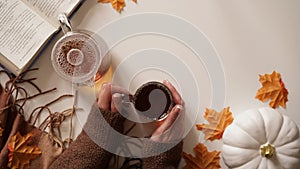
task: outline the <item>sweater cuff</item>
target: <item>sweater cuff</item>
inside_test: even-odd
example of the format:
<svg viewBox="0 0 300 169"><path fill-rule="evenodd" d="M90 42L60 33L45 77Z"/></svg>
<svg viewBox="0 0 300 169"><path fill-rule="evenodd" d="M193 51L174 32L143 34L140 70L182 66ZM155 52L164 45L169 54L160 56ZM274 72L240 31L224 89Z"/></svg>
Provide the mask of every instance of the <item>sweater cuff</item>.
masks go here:
<svg viewBox="0 0 300 169"><path fill-rule="evenodd" d="M113 149L118 146L118 137L117 139L118 134L122 133L123 131L125 118L123 116L118 113L114 113L110 111L106 110L100 110L97 104L95 102L92 107L89 115L87 121L83 127L83 129L88 136L98 145L108 151L114 151Z"/></svg>
<svg viewBox="0 0 300 169"><path fill-rule="evenodd" d="M69 148L64 151L51 165L48 169L69 168L77 168L86 169L91 168L89 169L96 168L107 168L110 158L113 155L101 148L92 141L89 136L88 137L84 131L82 131L78 136L76 140L71 144Z"/></svg>
<svg viewBox="0 0 300 169"><path fill-rule="evenodd" d="M152 169L165 168L177 168L180 162L181 158L183 143L183 141L178 142L166 143L162 143L151 141L147 141L143 149L143 156L147 158L143 158L143 167L146 168Z"/></svg>
<svg viewBox="0 0 300 169"><path fill-rule="evenodd" d="M158 155L169 151L176 147L181 148L182 150L182 141L174 142L163 143L159 142L152 141L151 139L148 139L144 141L144 145L142 151L142 156L145 157L149 157ZM178 147L178 145L181 145L181 146Z"/></svg>

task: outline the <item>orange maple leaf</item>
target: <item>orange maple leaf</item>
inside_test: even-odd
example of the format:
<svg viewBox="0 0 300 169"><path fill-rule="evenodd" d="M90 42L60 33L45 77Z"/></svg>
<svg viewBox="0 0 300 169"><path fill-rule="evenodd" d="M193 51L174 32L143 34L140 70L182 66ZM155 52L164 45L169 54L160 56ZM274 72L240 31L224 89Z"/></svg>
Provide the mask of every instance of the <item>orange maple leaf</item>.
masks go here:
<svg viewBox="0 0 300 169"><path fill-rule="evenodd" d="M184 167L184 169L218 169L221 167L219 163L220 159L220 153L221 152L217 151L208 152L207 148L204 144L200 143L194 147L195 157L194 157L190 154L183 152L183 155L182 155L186 163L186 164Z"/></svg>
<svg viewBox="0 0 300 169"><path fill-rule="evenodd" d="M233 121L232 113L228 110L231 109L228 107L226 108L225 108L219 113L212 109L206 109L204 117L209 123L210 124L196 124L197 129L201 131L205 134L205 138L206 140L210 140L212 141L216 139L221 139L224 132L224 131L228 125L230 125Z"/></svg>
<svg viewBox="0 0 300 169"><path fill-rule="evenodd" d="M4 129L0 127L0 137L4 136L3 135L3 133Z"/></svg>
<svg viewBox="0 0 300 169"><path fill-rule="evenodd" d="M124 8L126 5L125 0L98 0L99 3L111 3L113 8L119 12L120 14L121 12ZM137 3L137 0L131 0L136 3Z"/></svg>
<svg viewBox="0 0 300 169"><path fill-rule="evenodd" d="M111 3L112 0L98 0L99 3Z"/></svg>
<svg viewBox="0 0 300 169"><path fill-rule="evenodd" d="M286 103L288 100L288 92L283 82L282 81L280 73L273 71L272 74L259 75L260 79L258 80L261 82L262 86L257 92L256 96L255 97L263 102L267 101L269 99L271 100L269 104L270 107L275 108L281 106L285 108L286 108Z"/></svg>
<svg viewBox="0 0 300 169"><path fill-rule="evenodd" d="M125 2L125 0L98 0L99 3L111 3L112 7L120 13L126 5Z"/></svg>
<svg viewBox="0 0 300 169"><path fill-rule="evenodd" d="M40 149L37 147L33 146L29 146L28 144L31 140L29 139L32 137L32 133L29 133L23 136L21 136L19 132L17 134L13 136L8 144L8 148L10 152L8 156L9 157L8 166L9 168L14 169L28 169L30 164L30 160L37 158L41 153Z"/></svg>
<svg viewBox="0 0 300 169"><path fill-rule="evenodd" d="M111 0L112 7L119 12L121 12L126 5L124 0Z"/></svg>

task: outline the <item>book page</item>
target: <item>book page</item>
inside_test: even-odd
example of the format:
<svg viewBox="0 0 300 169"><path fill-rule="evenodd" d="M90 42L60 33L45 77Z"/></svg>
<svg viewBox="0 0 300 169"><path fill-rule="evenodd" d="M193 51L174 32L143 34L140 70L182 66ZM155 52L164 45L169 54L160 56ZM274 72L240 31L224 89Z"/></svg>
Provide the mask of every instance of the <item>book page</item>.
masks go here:
<svg viewBox="0 0 300 169"><path fill-rule="evenodd" d="M13 63L20 69L27 64L28 61L33 57L44 42L48 39L50 35L54 33L56 29L32 11L23 3L19 0L1 0L0 3L0 53Z"/></svg>
<svg viewBox="0 0 300 169"><path fill-rule="evenodd" d="M46 20L54 26L54 27L59 28L60 25L58 19L58 15L62 13L66 13L68 16L74 8L82 1L80 0L21 0L25 3L33 10L35 11Z"/></svg>

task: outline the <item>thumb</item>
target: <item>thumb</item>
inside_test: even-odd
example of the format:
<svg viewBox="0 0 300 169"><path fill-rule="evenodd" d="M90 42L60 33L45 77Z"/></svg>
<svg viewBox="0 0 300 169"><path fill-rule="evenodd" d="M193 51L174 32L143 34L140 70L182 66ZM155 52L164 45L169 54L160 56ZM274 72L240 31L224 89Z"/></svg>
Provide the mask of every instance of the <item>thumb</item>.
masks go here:
<svg viewBox="0 0 300 169"><path fill-rule="evenodd" d="M115 110L115 112L119 112L120 114L126 118L128 118L129 113L133 111L134 109L133 103L130 100L130 95L118 93L114 93L112 97L112 106L113 104L112 110Z"/></svg>
<svg viewBox="0 0 300 169"><path fill-rule="evenodd" d="M120 112L121 114L122 100L122 94L118 93L116 93L112 95L111 107L111 111L114 112Z"/></svg>

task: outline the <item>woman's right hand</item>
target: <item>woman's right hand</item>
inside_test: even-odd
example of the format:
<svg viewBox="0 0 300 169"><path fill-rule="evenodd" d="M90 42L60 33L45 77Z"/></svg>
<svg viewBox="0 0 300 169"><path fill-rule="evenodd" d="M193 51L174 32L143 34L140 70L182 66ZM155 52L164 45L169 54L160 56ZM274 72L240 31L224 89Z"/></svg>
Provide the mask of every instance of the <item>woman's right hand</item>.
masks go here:
<svg viewBox="0 0 300 169"><path fill-rule="evenodd" d="M169 82L165 80L164 82L163 80L163 84L168 87L172 94L175 104L175 105L171 110L166 118L162 122L158 127L152 134L151 139L152 141L161 142L166 142L183 139L182 138L182 137L184 130L184 123L183 125L184 119L184 110L182 98L174 86Z"/></svg>

